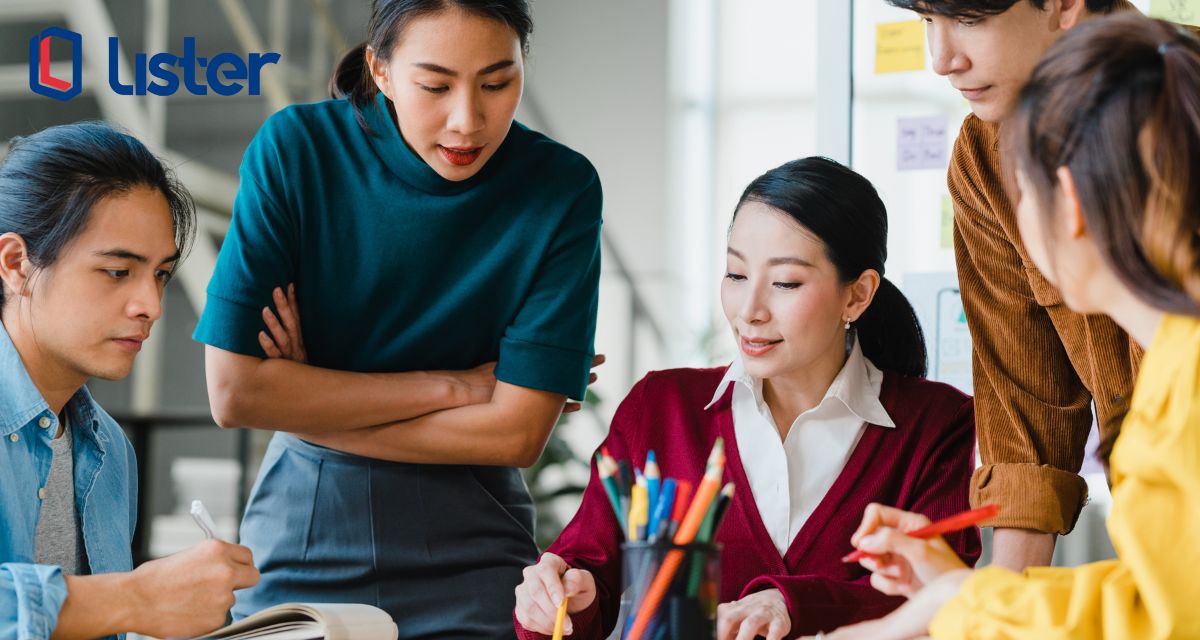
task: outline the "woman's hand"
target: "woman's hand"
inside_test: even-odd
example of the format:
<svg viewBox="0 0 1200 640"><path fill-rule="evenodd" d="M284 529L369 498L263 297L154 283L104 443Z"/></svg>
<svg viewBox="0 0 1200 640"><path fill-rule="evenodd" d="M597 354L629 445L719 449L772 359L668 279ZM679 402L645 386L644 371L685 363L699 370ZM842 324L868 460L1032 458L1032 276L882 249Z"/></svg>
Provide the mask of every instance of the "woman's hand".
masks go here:
<svg viewBox="0 0 1200 640"><path fill-rule="evenodd" d="M459 402L455 406L463 406L477 404L484 404L491 401L497 381L494 374L496 362L489 362L469 370L457 371L441 371L436 374L448 377L458 391ZM570 413L578 411L583 407L581 402L567 401L562 409L562 413ZM603 354L598 354L593 358L592 367L594 368L604 363L606 359ZM589 377L589 385L597 381L597 375L592 372Z"/></svg>
<svg viewBox="0 0 1200 640"><path fill-rule="evenodd" d="M911 538L903 533L929 525L929 519L922 515L872 503L866 509L862 523L851 539L855 547L873 555L859 562L872 573L871 584L883 593L908 597L909 601L886 617L845 627L824 636L827 640L901 640L924 636L931 621L944 604L955 596L971 571L940 536L928 539Z"/></svg>
<svg viewBox="0 0 1200 640"><path fill-rule="evenodd" d="M872 572L871 585L885 594L911 597L929 583L948 572L969 568L941 536L927 539L912 538L903 533L930 525L929 519L922 515L872 503L866 509L862 523L850 540L856 548L874 555L859 561L862 566Z"/></svg>
<svg viewBox="0 0 1200 640"><path fill-rule="evenodd" d="M494 373L496 362L492 361L468 370L454 371L441 371L436 374L446 376L457 391L455 397L458 399L455 406L462 406L478 404L486 404L492 400L496 384L496 379Z"/></svg>
<svg viewBox="0 0 1200 640"><path fill-rule="evenodd" d="M719 604L717 612L717 640L752 640L761 635L768 640L781 640L787 636L791 630L791 619L782 593L777 589L770 589L754 593L734 602Z"/></svg>
<svg viewBox="0 0 1200 640"><path fill-rule="evenodd" d="M262 313L263 319L270 333L261 330L258 335L259 343L269 359L289 359L302 364L307 364L307 355L303 340L294 284L288 284L286 296L282 288L276 287L273 291L273 298L278 314L278 318L269 306L263 308Z"/></svg>
<svg viewBox="0 0 1200 640"><path fill-rule="evenodd" d="M529 631L548 635L553 634L558 607L565 595L569 599L563 631L564 635L572 635L573 627L570 615L584 610L592 604L596 596L595 580L591 573L585 570L570 568L562 558L552 553L545 553L536 565L529 566L523 570L524 580L515 590L516 598L515 614L518 622Z"/></svg>
<svg viewBox="0 0 1200 640"><path fill-rule="evenodd" d="M582 402L568 401L564 406L562 413L569 413L576 412L582 409ZM594 369L606 362L606 356L603 354L596 354L593 359L591 367ZM592 372L589 376L588 386L595 383L598 378L596 373Z"/></svg>

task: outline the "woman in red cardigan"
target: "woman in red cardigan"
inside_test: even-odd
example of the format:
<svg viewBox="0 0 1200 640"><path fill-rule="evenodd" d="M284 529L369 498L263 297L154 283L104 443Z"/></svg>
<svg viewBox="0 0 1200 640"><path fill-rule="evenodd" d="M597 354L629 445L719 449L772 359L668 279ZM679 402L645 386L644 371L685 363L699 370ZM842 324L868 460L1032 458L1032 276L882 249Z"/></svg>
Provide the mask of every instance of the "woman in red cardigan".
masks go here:
<svg viewBox="0 0 1200 640"><path fill-rule="evenodd" d="M868 180L830 159L808 158L784 164L756 179L744 192L731 224L721 300L741 356L726 368L654 371L637 383L617 411L604 444L612 455L643 466L648 452L656 450L663 477L699 480L715 438L723 437L727 452L726 480L736 483L736 493L715 541L723 545L718 638L749 640L757 635L776 640L880 616L904 602L872 589L866 569L841 562L864 507L873 501L893 505L937 519L967 509L974 441L972 399L947 385L925 380L926 358L922 333L912 308L897 288L883 277L887 230L886 210ZM620 597L622 531L594 467L578 513L517 588L514 615L518 636L526 640L551 634L562 596L569 596L566 634L574 638L606 639L617 621ZM977 529L946 537L965 563L974 564L980 549Z"/></svg>

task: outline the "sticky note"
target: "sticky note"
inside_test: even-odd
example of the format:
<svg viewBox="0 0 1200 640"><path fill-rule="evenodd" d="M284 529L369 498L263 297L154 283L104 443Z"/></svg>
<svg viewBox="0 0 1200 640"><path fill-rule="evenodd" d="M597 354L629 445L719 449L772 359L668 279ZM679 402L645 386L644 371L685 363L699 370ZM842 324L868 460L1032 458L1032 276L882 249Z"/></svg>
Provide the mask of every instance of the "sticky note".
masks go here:
<svg viewBox="0 0 1200 640"><path fill-rule="evenodd" d="M944 249L951 249L953 246L953 204L950 194L942 194L941 204L940 247Z"/></svg>
<svg viewBox="0 0 1200 640"><path fill-rule="evenodd" d="M946 168L948 161L947 120L943 115L912 118L900 118L897 122L897 170L902 171Z"/></svg>
<svg viewBox="0 0 1200 640"><path fill-rule="evenodd" d="M1172 21L1177 23L1200 26L1200 0L1151 0L1150 7L1150 16L1156 18Z"/></svg>
<svg viewBox="0 0 1200 640"><path fill-rule="evenodd" d="M876 74L923 70L925 66L925 50L924 23L920 20L904 21L878 24L876 28L876 49L875 70Z"/></svg>

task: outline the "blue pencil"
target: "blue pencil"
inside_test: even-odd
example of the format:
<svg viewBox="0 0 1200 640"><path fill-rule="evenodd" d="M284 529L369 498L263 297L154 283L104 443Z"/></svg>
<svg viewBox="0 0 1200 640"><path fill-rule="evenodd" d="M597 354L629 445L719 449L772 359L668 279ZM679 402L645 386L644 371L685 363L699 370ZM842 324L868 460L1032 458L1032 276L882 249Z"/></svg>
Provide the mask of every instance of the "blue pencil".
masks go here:
<svg viewBox="0 0 1200 640"><path fill-rule="evenodd" d="M652 516L651 524L653 524L653 515L656 511L656 507L659 500L659 496L661 480L661 474L654 451L652 450L648 452L644 473L647 483L649 512ZM649 531L654 532L653 527Z"/></svg>
<svg viewBox="0 0 1200 640"><path fill-rule="evenodd" d="M677 481L673 478L669 478L662 482L661 495L655 509L652 513L649 525L650 542L656 542L660 536L660 527L669 522L673 507L677 490Z"/></svg>

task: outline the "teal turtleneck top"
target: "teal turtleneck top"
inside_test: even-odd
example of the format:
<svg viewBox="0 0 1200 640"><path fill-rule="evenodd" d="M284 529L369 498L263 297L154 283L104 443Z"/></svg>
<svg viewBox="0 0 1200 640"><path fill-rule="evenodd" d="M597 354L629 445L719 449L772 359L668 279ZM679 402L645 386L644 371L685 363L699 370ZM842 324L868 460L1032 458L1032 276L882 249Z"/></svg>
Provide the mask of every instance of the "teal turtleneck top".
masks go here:
<svg viewBox="0 0 1200 640"><path fill-rule="evenodd" d="M256 335L265 328L260 309L271 304L271 289L294 282L310 365L365 372L465 369L496 359L496 377L507 383L581 398L586 389L593 350L600 264L601 189L595 169L582 155L517 123L486 165L473 177L456 183L442 178L404 143L384 97L362 108L370 132L361 127L348 100L291 106L271 116L250 144L243 159L231 226L224 240L209 287L206 305L194 334L195 340L235 353L264 357Z"/></svg>

